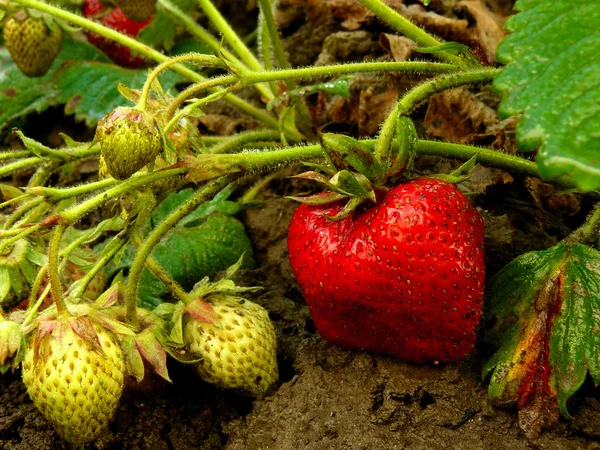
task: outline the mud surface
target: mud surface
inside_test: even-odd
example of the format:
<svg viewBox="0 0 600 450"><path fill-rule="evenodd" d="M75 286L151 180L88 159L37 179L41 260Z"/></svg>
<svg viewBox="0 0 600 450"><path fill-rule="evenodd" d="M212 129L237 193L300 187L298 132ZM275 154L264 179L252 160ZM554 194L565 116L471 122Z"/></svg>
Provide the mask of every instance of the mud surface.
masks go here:
<svg viewBox="0 0 600 450"><path fill-rule="evenodd" d="M272 450L505 449L600 449L600 393L589 381L568 405L573 420L562 419L532 444L520 432L514 410L494 409L488 403L480 369L492 351L479 342L475 353L461 363L435 366L410 364L392 358L339 348L320 339L289 267L285 237L295 204L283 196L309 189L285 178L289 171L273 179L258 198L263 204L241 216L254 245L259 269L241 273L240 283L265 287L250 297L268 310L277 330L281 384L270 396L257 400L204 383L188 369L174 363L168 367L174 383L146 386L145 391L127 390L112 426L91 449L187 450L191 449ZM590 207L579 196L555 196L552 187L531 179L515 179L503 172L477 166L469 180L461 185L486 219L486 262L488 278L516 256L529 250L549 248L580 223ZM380 34L386 30L369 18L344 8L345 0L284 0L277 18L286 37L285 44L294 65L327 64L348 60L369 60L385 57L389 49L396 58L409 56L411 48ZM485 89L470 92L443 94L417 112L419 133L445 140L514 149L514 123L500 121L494 113L497 99ZM365 136L375 133L391 104L418 79L413 75L393 76L360 75L353 83L351 99L322 98L312 109L319 130ZM0 377L0 449L41 450L62 448L60 439L31 403L17 374ZM473 15L456 7L457 1L431 2L441 18L422 14L416 2L405 2L412 18L425 27L438 20L438 35L468 43L478 38ZM212 106L200 127L203 132L232 133L257 125L226 107ZM421 158L416 166L421 173L448 172L457 165L434 158ZM486 2L501 15L509 15L512 1ZM498 37L486 34L487 51ZM325 13L319 9L324 4L340 6ZM448 108L465 115L461 119L448 113Z"/></svg>

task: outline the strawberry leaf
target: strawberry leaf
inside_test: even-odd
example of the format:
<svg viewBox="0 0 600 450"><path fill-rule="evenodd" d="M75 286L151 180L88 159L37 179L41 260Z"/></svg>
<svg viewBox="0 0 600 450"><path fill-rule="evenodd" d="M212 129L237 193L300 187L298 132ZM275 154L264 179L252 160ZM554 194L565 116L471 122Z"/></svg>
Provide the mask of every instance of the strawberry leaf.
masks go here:
<svg viewBox="0 0 600 450"><path fill-rule="evenodd" d="M117 91L117 83L121 82L132 88L141 89L147 75L147 69L132 70L122 68L111 63L101 51L87 43L67 37L64 41L62 49L47 74L34 81L21 73L5 48L0 48L0 131L9 126L11 122L33 112L42 112L50 107L65 104L65 113L70 114L92 126L101 118L114 108L127 102ZM171 72L167 72L160 79L165 90L169 89L182 78Z"/></svg>
<svg viewBox="0 0 600 450"><path fill-rule="evenodd" d="M558 245L548 250L524 254L502 269L489 284L486 317L496 322L486 335L486 340L500 348L484 367L484 376L492 374L488 394L492 403L499 406L517 404L519 411L519 424L529 439L535 439L543 428L558 420L559 411L569 418L566 402L582 385L588 371L596 383L600 382L600 252L576 243L572 246Z"/></svg>
<svg viewBox="0 0 600 450"><path fill-rule="evenodd" d="M142 29L137 38L141 42L154 48L163 48L168 51L174 47L180 22L170 16L166 10L160 4L158 9L154 15L152 21L149 25ZM194 9L195 2L192 0L173 0L173 4L183 12L188 13Z"/></svg>
<svg viewBox="0 0 600 450"><path fill-rule="evenodd" d="M572 175L578 187L585 192L600 188L600 62L596 52L600 44L600 3L596 0L566 0L559 2L548 0L519 0L514 7L521 12L507 21L506 29L513 32L500 45L497 52L497 60L508 65L494 81L494 88L504 96L499 109L500 115L507 116L523 113L517 128L517 143L522 150L531 151L539 147L537 161L542 177L552 178L566 174Z"/></svg>

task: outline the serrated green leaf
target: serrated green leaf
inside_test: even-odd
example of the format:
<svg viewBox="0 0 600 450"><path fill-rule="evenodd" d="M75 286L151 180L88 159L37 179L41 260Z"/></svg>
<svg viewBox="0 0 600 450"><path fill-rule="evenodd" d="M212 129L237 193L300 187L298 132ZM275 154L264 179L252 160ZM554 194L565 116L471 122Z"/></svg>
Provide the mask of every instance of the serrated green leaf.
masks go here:
<svg viewBox="0 0 600 450"><path fill-rule="evenodd" d="M529 151L539 147L537 160L541 176L548 178L554 178L569 173L583 192L600 188L600 82L600 58L596 55L600 44L600 3L596 0L565 0L558 2L547 0L519 0L514 7L521 12L507 21L506 28L513 32L500 45L497 52L497 60L508 65L494 81L494 88L504 96L499 111L504 116L524 113L517 127L517 143L522 150Z"/></svg>
<svg viewBox="0 0 600 450"><path fill-rule="evenodd" d="M33 81L20 72L5 48L0 48L0 130L9 126L11 122L33 112L42 112L50 107L64 104L67 114L75 114L76 118L91 126L117 106L124 104L125 100L118 93L117 82L122 82L133 88L141 88L147 76L147 69L131 70L116 66L100 51L86 42L65 37L62 49L47 74ZM160 79L165 89L171 89L181 78L168 70Z"/></svg>
<svg viewBox="0 0 600 450"><path fill-rule="evenodd" d="M493 403L501 406L516 403L519 408L519 424L529 438L535 439L543 426L549 426L558 419L558 411L569 418L566 402L582 385L588 371L595 381L600 381L600 252L580 244L570 245L558 245L545 251L527 253L516 259L499 272L489 283L486 307L486 317L496 322L486 335L485 340L500 347L484 368L484 376L492 372L488 394Z"/></svg>

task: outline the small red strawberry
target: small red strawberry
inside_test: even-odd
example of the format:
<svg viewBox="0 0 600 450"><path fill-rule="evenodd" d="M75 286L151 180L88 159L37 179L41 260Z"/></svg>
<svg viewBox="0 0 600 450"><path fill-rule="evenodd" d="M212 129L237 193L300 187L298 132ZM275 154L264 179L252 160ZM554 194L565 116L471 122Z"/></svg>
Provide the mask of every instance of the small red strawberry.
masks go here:
<svg viewBox="0 0 600 450"><path fill-rule="evenodd" d="M83 15L87 18L95 19L101 24L127 35L136 38L140 31L150 23L152 19L142 22L135 22L127 18L120 8L115 8L111 11L106 13L104 5L98 0L86 0L83 11ZM115 42L97 34L92 32L86 32L89 42L107 54L115 63L125 67L136 68L145 64L145 60L139 56L134 56L129 48Z"/></svg>
<svg viewBox="0 0 600 450"><path fill-rule="evenodd" d="M421 178L395 187L374 206L338 221L330 221L323 215L334 216L344 207L342 202L326 205L301 205L294 214L289 230L288 243L291 266L306 300L319 333L326 339L344 347L367 350L389 354L414 362L459 360L473 349L483 304L484 280L484 261L483 257L484 225L481 217L461 192L452 184L437 179Z"/></svg>

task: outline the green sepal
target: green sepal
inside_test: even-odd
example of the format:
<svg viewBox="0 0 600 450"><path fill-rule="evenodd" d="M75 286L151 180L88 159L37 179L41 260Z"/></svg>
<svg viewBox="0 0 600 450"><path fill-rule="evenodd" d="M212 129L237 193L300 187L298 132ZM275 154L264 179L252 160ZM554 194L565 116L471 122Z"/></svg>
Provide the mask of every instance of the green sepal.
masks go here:
<svg viewBox="0 0 600 450"><path fill-rule="evenodd" d="M362 204L366 200L363 198L350 198L343 208L336 215L332 216L325 214L324 215L325 218L331 221L337 221L342 220L348 217L355 211L358 206Z"/></svg>
<svg viewBox="0 0 600 450"><path fill-rule="evenodd" d="M347 170L352 169L361 174L377 186L384 179L385 169L376 158L371 149L362 142L353 138L342 135L330 133L324 133L320 137L322 147L331 162L331 164L339 170Z"/></svg>
<svg viewBox="0 0 600 450"><path fill-rule="evenodd" d="M557 421L559 411L566 417L570 417L566 405L567 401L582 385L588 372L596 383L600 383L600 252L581 244L568 245L560 244L548 250L527 253L517 258L498 273L488 285L485 316L494 323L484 339L500 348L483 368L483 376L491 375L488 394L492 403L500 406L518 404L520 426L530 439L535 439L543 428Z"/></svg>
<svg viewBox="0 0 600 450"><path fill-rule="evenodd" d="M395 139L397 143L397 150L388 149L388 161L381 161L388 166L386 177L389 179L396 177L411 169L414 161L416 144L417 144L417 132L412 120L409 116L399 115L396 127L396 135Z"/></svg>
<svg viewBox="0 0 600 450"><path fill-rule="evenodd" d="M121 348L123 352L126 370L127 374L134 377L139 384L144 379L145 371L143 359L136 345L135 337L131 336L126 336L121 342Z"/></svg>
<svg viewBox="0 0 600 450"><path fill-rule="evenodd" d="M458 168L449 174L440 174L430 175L430 177L443 180L453 184L456 184L466 180L470 177L470 173L473 169L476 163L477 155L475 155L468 160L468 161L464 163Z"/></svg>
<svg viewBox="0 0 600 450"><path fill-rule="evenodd" d="M330 204L347 198L347 196L336 192L325 192L304 197L292 196L286 196L286 198L305 204L310 205L321 205Z"/></svg>

